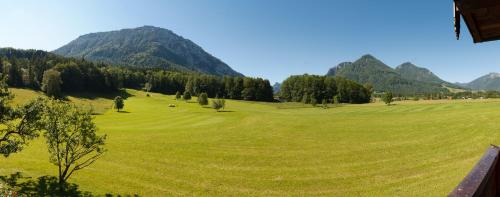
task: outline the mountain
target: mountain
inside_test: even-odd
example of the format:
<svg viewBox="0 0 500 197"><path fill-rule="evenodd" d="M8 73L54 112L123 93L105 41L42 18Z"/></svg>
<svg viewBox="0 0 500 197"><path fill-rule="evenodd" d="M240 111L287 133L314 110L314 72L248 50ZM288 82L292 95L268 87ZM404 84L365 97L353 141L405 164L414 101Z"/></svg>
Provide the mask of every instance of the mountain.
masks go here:
<svg viewBox="0 0 500 197"><path fill-rule="evenodd" d="M449 91L443 86L443 83L447 83L427 70L416 66L410 63L403 64L396 69L390 67L381 61L370 55L365 55L354 62L346 62L342 63L337 66L332 68L328 71L327 76L340 76L357 82L363 84L369 83L373 85L375 90L379 92L386 91L391 91L397 94L403 94L407 95L412 94L443 92Z"/></svg>
<svg viewBox="0 0 500 197"><path fill-rule="evenodd" d="M445 81L441 79L429 70L428 69L419 67L409 62L406 62L396 67L395 70L398 73L404 78L413 80L417 81L421 81L435 83L441 84L439 83L446 83Z"/></svg>
<svg viewBox="0 0 500 197"><path fill-rule="evenodd" d="M431 83L440 84L447 87L457 89L463 89L463 87L457 84L454 84L443 80L437 76L432 72L429 70L425 68L419 67L409 62L407 62L400 65L395 68L395 71L399 73L403 78L411 80L424 82Z"/></svg>
<svg viewBox="0 0 500 197"><path fill-rule="evenodd" d="M459 85L475 90L495 90L500 91L500 73L490 73L486 75L485 75L474 80L468 83L462 84Z"/></svg>
<svg viewBox="0 0 500 197"><path fill-rule="evenodd" d="M52 52L67 57L84 58L88 60L108 63L117 65L133 67L155 67L194 71L221 76L225 75L236 76L244 76L235 71L222 61L206 52L202 48L191 41L180 36L167 29L150 26L143 26L143 27L106 32L92 33L81 36L62 47Z"/></svg>
<svg viewBox="0 0 500 197"><path fill-rule="evenodd" d="M279 92L281 88L281 84L277 82L273 85L273 91L275 94Z"/></svg>

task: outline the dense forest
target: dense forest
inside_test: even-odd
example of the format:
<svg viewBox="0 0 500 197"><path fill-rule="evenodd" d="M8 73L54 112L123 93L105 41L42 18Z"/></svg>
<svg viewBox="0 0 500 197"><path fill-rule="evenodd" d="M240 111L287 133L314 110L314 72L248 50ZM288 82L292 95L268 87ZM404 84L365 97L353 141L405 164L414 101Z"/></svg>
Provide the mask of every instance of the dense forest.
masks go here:
<svg viewBox="0 0 500 197"><path fill-rule="evenodd" d="M345 103L365 103L370 102L371 96L373 89L370 85L363 86L353 81L338 77L334 77L311 75L305 75L291 76L282 83L280 93L280 98L286 101L312 103L325 101L328 103L334 103L338 102Z"/></svg>
<svg viewBox="0 0 500 197"><path fill-rule="evenodd" d="M58 96L62 93L68 93L82 91L98 92L115 91L121 88L131 88L138 89L142 88L149 91L171 94L188 91L193 95L198 95L202 93L207 93L209 97L223 97L233 99L240 99L256 101L273 101L273 90L268 80L259 78L239 77L222 77L192 72L185 72L163 69L148 69L117 67L101 63L90 62L83 59L65 58L48 52L37 50L18 50L10 48L1 48L0 53L0 70L8 76L7 85L14 87L22 87L45 91L48 95Z"/></svg>

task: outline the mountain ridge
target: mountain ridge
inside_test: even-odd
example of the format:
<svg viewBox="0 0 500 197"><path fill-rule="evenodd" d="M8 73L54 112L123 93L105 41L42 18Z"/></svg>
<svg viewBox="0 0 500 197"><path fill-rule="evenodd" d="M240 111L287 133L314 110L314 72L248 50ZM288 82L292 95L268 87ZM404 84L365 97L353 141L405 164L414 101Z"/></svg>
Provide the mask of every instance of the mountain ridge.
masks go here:
<svg viewBox="0 0 500 197"><path fill-rule="evenodd" d="M419 67L410 62L406 62L394 68L391 67L386 64L372 55L368 54L353 62L343 62L336 66L329 69L326 76L340 76L364 84L368 83L373 85L375 90L379 92L390 91L397 94L420 94L442 92L448 92L447 86L459 87L457 85L444 81L438 77L429 70L425 68Z"/></svg>
<svg viewBox="0 0 500 197"><path fill-rule="evenodd" d="M216 57L205 51L195 43L190 40L176 34L172 31L167 29L151 26L141 26L143 27L121 29L112 31L98 32L82 35L65 45L51 52L67 57L84 58L92 61L103 62L122 66L135 67L170 68L181 70L189 70L209 74L221 76L225 75L236 76L243 76L242 74L234 70L225 63Z"/></svg>
<svg viewBox="0 0 500 197"><path fill-rule="evenodd" d="M467 83L457 83L460 84L460 85L473 90L493 90L500 91L500 73L495 72L491 72Z"/></svg>

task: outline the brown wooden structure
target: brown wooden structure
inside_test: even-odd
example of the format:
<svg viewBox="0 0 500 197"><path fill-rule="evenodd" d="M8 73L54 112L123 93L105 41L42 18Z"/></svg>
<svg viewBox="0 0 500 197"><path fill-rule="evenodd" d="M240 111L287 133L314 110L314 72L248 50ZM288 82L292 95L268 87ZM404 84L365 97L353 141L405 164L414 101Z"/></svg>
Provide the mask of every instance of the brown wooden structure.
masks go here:
<svg viewBox="0 0 500 197"><path fill-rule="evenodd" d="M451 197L491 197L500 196L500 165L499 158L500 148L496 146L492 145L486 152L481 159L475 166L458 186L447 196Z"/></svg>
<svg viewBox="0 0 500 197"><path fill-rule="evenodd" d="M472 36L474 43L484 42L488 41L499 40L500 38L500 0L454 0L455 22L455 28L457 39L459 39L460 33L460 15L464 20Z"/></svg>

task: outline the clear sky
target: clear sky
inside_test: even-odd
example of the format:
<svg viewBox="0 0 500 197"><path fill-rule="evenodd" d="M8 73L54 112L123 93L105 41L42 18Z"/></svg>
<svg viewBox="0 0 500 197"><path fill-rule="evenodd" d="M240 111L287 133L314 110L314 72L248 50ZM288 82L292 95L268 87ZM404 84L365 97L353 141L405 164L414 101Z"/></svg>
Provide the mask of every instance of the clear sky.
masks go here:
<svg viewBox="0 0 500 197"><path fill-rule="evenodd" d="M371 54L393 67L408 61L422 67L426 67L445 80L453 82L467 82L490 72L500 72L500 41L481 44L473 44L470 36L464 25L461 40L456 42L453 27L452 0L431 0L409 1L385 0L305 0L301 1L285 0L142 0L131 1L123 0L22 1L5 1L0 4L0 47L31 48L51 51L86 33L105 31L151 25L169 29L180 35L193 41L210 53L224 61L234 69L248 76L268 78L272 82L281 81L291 74L325 74L332 67L343 61L353 61L365 54Z"/></svg>

